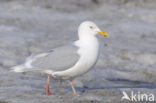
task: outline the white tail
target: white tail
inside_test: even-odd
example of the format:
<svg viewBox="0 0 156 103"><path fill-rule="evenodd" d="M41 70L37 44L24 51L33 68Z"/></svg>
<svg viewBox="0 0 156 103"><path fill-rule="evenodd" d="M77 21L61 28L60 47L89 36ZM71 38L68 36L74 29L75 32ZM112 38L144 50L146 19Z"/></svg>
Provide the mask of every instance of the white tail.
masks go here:
<svg viewBox="0 0 156 103"><path fill-rule="evenodd" d="M47 73L49 73L49 70L44 70L37 68L30 68L23 64L22 65L18 65L11 68L9 69L13 69L11 71L20 73L23 72L31 72L35 71L42 72L40 71Z"/></svg>
<svg viewBox="0 0 156 103"><path fill-rule="evenodd" d="M21 64L23 65L19 65L11 68L12 70L10 71L19 72L25 72L26 70L26 69L25 65Z"/></svg>

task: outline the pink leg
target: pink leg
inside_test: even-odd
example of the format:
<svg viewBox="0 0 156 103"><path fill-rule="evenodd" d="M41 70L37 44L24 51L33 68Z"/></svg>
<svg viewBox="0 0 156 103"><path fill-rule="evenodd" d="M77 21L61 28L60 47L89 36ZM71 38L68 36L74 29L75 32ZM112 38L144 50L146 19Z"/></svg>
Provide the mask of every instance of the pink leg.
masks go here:
<svg viewBox="0 0 156 103"><path fill-rule="evenodd" d="M50 76L50 74L48 74L48 77L47 82L45 86L45 91L47 96L51 95L52 94L49 89Z"/></svg>
<svg viewBox="0 0 156 103"><path fill-rule="evenodd" d="M77 94L77 93L72 82L73 81L69 81L69 83L72 89L74 96L79 96L79 94Z"/></svg>

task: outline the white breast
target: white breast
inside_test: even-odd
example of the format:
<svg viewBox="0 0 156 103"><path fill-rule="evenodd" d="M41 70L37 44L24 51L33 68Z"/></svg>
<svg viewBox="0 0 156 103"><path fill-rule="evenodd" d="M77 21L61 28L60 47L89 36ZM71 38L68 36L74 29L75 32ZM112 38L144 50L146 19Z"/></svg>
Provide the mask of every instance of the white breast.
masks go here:
<svg viewBox="0 0 156 103"><path fill-rule="evenodd" d="M80 40L75 42L75 45L80 47L80 48L77 52L80 56L80 58L78 62L72 67L64 71L55 72L54 75L58 75L56 76L60 77L64 79L67 79L82 75L83 74L87 72L93 67L96 62L98 58L99 50L99 43L96 37L92 37L94 38L87 39L86 41L80 41Z"/></svg>

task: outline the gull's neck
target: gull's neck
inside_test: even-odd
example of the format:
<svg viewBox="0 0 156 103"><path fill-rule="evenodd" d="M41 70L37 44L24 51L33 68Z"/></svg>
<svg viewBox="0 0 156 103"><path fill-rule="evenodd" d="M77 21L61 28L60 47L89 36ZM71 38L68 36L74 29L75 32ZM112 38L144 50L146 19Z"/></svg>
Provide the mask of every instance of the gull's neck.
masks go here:
<svg viewBox="0 0 156 103"><path fill-rule="evenodd" d="M94 39L92 38L97 39L95 35L90 33L87 33L79 30L78 34L79 40L82 40L80 41L85 40L86 41L88 39L92 39L90 38Z"/></svg>
<svg viewBox="0 0 156 103"><path fill-rule="evenodd" d="M89 34L83 34L81 31L81 35L79 32L79 40L76 42L80 42L78 44L82 46L90 46L88 47L92 46L97 45L95 46L99 47L99 42L96 36L88 33Z"/></svg>

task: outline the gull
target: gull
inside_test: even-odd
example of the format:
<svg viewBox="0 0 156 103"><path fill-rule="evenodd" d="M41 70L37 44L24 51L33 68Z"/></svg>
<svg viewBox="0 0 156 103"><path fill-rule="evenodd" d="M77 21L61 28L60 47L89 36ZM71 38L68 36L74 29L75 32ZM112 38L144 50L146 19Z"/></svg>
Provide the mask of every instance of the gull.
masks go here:
<svg viewBox="0 0 156 103"><path fill-rule="evenodd" d="M70 44L52 49L46 52L39 53L35 54L33 54L26 59L25 63L22 64L11 68L13 72L40 72L48 74L47 83L46 81L45 90L47 96L48 96L52 94L49 89L50 76L51 77L53 77L55 79L68 80L73 92L74 96L78 96L78 94L75 89L73 84L72 81L74 78L82 75L86 73L93 68L97 61L99 56L99 42L96 36L97 34L101 34L102 36L107 37L108 35L107 33L99 29L99 27L94 23L90 21L85 21L81 23L78 29L78 35L79 39Z"/></svg>

